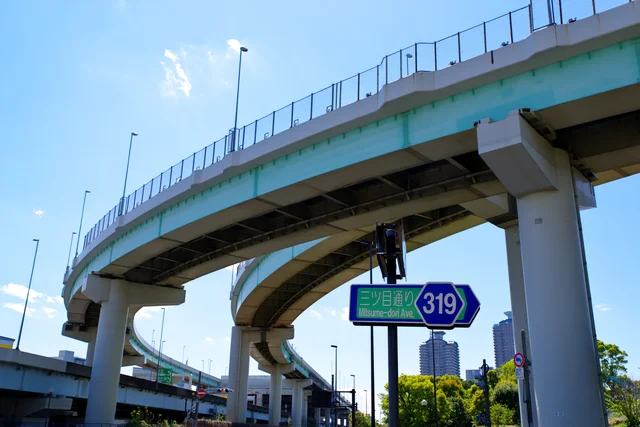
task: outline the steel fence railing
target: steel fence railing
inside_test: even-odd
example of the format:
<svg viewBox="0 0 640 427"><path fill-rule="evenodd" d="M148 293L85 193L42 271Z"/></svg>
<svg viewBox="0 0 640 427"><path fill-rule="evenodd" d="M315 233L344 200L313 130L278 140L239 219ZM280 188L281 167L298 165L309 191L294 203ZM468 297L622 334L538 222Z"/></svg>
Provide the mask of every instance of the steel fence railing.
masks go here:
<svg viewBox="0 0 640 427"><path fill-rule="evenodd" d="M534 2L530 0L529 4L485 22L436 41L416 43L385 56L377 65L324 88L277 110L240 128L230 130L228 134L169 168L124 198L97 222L84 237L83 249L116 222L117 218L130 212L153 197L192 175L196 171L207 168L225 157L228 153L246 148L265 141L277 134L378 93L386 85L419 72L431 72L443 69L526 38L534 31L553 25L572 22L632 1L632 0L540 0Z"/></svg>

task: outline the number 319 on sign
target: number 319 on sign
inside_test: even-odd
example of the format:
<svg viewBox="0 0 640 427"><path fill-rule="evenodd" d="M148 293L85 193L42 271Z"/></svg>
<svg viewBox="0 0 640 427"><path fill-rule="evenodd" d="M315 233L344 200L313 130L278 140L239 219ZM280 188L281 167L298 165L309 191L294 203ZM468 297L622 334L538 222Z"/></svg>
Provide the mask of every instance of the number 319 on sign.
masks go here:
<svg viewBox="0 0 640 427"><path fill-rule="evenodd" d="M443 283L429 282L422 289L415 303L417 309L424 322L428 327L437 328L451 328L455 323L457 318L464 308L465 303L458 292L455 286L451 283Z"/></svg>
<svg viewBox="0 0 640 427"><path fill-rule="evenodd" d="M446 294L440 293L436 295L430 292L424 293L425 304L422 308L422 311L426 314L432 314L437 309L438 314L442 314L445 313L450 315L455 313L457 308L457 302L456 295L449 293Z"/></svg>

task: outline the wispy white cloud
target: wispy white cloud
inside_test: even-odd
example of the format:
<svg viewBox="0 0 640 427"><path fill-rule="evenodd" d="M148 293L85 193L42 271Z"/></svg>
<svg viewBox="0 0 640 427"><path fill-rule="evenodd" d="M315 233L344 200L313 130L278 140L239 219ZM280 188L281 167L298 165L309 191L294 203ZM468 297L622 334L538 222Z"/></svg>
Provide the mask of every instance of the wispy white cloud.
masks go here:
<svg viewBox="0 0 640 427"><path fill-rule="evenodd" d="M148 306L142 308L137 312L136 317L136 318L143 319L151 319L154 315L154 313L160 312L163 307L157 306ZM163 308L167 308L169 307L165 307Z"/></svg>
<svg viewBox="0 0 640 427"><path fill-rule="evenodd" d="M48 296L47 295L46 302L50 304L56 303L60 304L64 304L64 299L60 296L56 296L52 297Z"/></svg>
<svg viewBox="0 0 640 427"><path fill-rule="evenodd" d="M14 303L6 303L2 306L5 308L13 310L19 313L23 313L24 308L24 304ZM27 307L26 314L28 316L30 316L35 310L35 309Z"/></svg>
<svg viewBox="0 0 640 427"><path fill-rule="evenodd" d="M225 337L224 340L225 342L229 343L231 342L231 338L229 337Z"/></svg>
<svg viewBox="0 0 640 427"><path fill-rule="evenodd" d="M310 316L317 320L323 320L323 318L322 314L315 310L311 309L308 312Z"/></svg>
<svg viewBox="0 0 640 427"><path fill-rule="evenodd" d="M184 95L188 97L190 94L192 87L191 83L177 55L165 48L164 57L170 60L172 64L168 65L162 60L161 64L163 67L165 75L165 80L161 83L165 94L169 96L176 96L178 91L182 91ZM185 50L181 56L186 56L186 52Z"/></svg>
<svg viewBox="0 0 640 427"><path fill-rule="evenodd" d="M229 48L237 53L239 53L242 45L237 39L230 39L226 41Z"/></svg>
<svg viewBox="0 0 640 427"><path fill-rule="evenodd" d="M341 317L342 320L344 320L348 321L349 319L349 309L348 307L344 307L342 310Z"/></svg>
<svg viewBox="0 0 640 427"><path fill-rule="evenodd" d="M175 63L177 62L177 58L175 54L174 53L167 49L165 49L164 54L165 57L169 59L173 62Z"/></svg>
<svg viewBox="0 0 640 427"><path fill-rule="evenodd" d="M42 307L42 312L43 310L49 319L55 318L54 317L58 310L54 308L48 307Z"/></svg>
<svg viewBox="0 0 640 427"><path fill-rule="evenodd" d="M9 283L0 287L0 291L5 294L24 300L26 299L28 290L27 286L22 285L13 283ZM40 299L46 296L45 295L32 289L30 290L29 297L29 302L38 302L39 298Z"/></svg>
<svg viewBox="0 0 640 427"><path fill-rule="evenodd" d="M598 311L602 312L606 312L611 310L611 307L607 304L598 304L594 306Z"/></svg>
<svg viewBox="0 0 640 427"><path fill-rule="evenodd" d="M42 217L45 213L45 211L39 208L38 209L34 208L33 211L33 212L38 218L42 218Z"/></svg>
<svg viewBox="0 0 640 427"><path fill-rule="evenodd" d="M213 341L214 341L212 337L205 337L205 341L208 343L213 343Z"/></svg>

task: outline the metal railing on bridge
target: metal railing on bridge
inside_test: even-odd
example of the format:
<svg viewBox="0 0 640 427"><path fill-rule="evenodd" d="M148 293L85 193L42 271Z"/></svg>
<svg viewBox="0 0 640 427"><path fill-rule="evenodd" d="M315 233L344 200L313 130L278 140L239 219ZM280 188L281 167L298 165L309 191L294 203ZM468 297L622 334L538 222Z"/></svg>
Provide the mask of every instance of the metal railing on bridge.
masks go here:
<svg viewBox="0 0 640 427"><path fill-rule="evenodd" d="M207 168L224 158L227 154L268 140L272 136L379 92L385 85L419 72L433 72L522 40L535 31L552 25L570 23L632 1L628 0L537 0L527 5L437 41L416 43L386 56L375 66L335 83L270 113L240 128L230 130L228 134L169 168L124 198L97 222L84 237L83 249L119 218L153 197L192 175L195 171Z"/></svg>

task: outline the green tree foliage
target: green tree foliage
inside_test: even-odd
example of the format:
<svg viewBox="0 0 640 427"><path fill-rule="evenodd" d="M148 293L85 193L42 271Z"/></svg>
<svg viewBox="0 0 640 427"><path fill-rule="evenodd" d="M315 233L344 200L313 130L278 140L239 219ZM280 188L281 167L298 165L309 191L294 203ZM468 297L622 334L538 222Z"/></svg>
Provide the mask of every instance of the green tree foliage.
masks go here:
<svg viewBox="0 0 640 427"><path fill-rule="evenodd" d="M469 412L472 418L475 419L477 418L477 415L485 412L485 400L484 391L478 388L471 397L470 407L469 408Z"/></svg>
<svg viewBox="0 0 640 427"><path fill-rule="evenodd" d="M514 419L514 412L504 405L498 404L493 404L490 409L490 413L491 417L492 425L496 427L500 427L507 426L512 424Z"/></svg>
<svg viewBox="0 0 640 427"><path fill-rule="evenodd" d="M446 427L472 427L472 420L465 402L462 398L458 397L453 397L450 399L451 407L451 411L449 423Z"/></svg>
<svg viewBox="0 0 640 427"><path fill-rule="evenodd" d="M356 414L356 423L355 427L370 427L371 423L370 417L366 415L361 412L357 411Z"/></svg>
<svg viewBox="0 0 640 427"><path fill-rule="evenodd" d="M438 377L436 381L436 385L439 390L442 390L446 397L450 399L455 397L462 398L464 393L464 390L462 381L459 377L451 375L443 375L445 376Z"/></svg>
<svg viewBox="0 0 640 427"><path fill-rule="evenodd" d="M612 377L620 377L626 375L627 371L626 367L627 361L627 353L614 344L606 344L599 340L597 342L604 384L610 389L613 385Z"/></svg>
<svg viewBox="0 0 640 427"><path fill-rule="evenodd" d="M614 382L610 390L611 399L613 403L612 405L614 409L626 418L626 427L640 427L640 381L635 381L629 378L625 378Z"/></svg>
<svg viewBox="0 0 640 427"><path fill-rule="evenodd" d="M134 409L131 413L130 420L124 425L127 427L137 427L166 426L166 427L175 425L177 423L174 421L170 421L162 419L162 417L150 411L148 407Z"/></svg>
<svg viewBox="0 0 640 427"><path fill-rule="evenodd" d="M493 388L498 383L500 379L499 372L496 370L491 370L487 372L487 381L489 385L490 388Z"/></svg>
<svg viewBox="0 0 640 427"><path fill-rule="evenodd" d="M468 390L472 387L475 386L475 382L472 380L464 380L462 383L464 390Z"/></svg>
<svg viewBox="0 0 640 427"><path fill-rule="evenodd" d="M515 364L513 360L510 360L502 366L499 370L499 382L508 382L512 383L517 384L517 381L515 375Z"/></svg>
<svg viewBox="0 0 640 427"><path fill-rule="evenodd" d="M404 427L423 427L427 425L435 424L434 398L433 389L433 383L430 377L418 375L401 375L398 380L400 425ZM437 404L438 420L439 424L445 426L449 421L452 409L449 400L442 390L437 389ZM381 395L381 405L384 418L383 421L388 422L389 405L388 392ZM388 390L388 384L384 388ZM425 401L425 406L421 403Z"/></svg>
<svg viewBox="0 0 640 427"><path fill-rule="evenodd" d="M492 405L496 404L503 405L519 416L519 402L518 389L517 385L511 382L501 381L496 386L491 392L491 403Z"/></svg>

